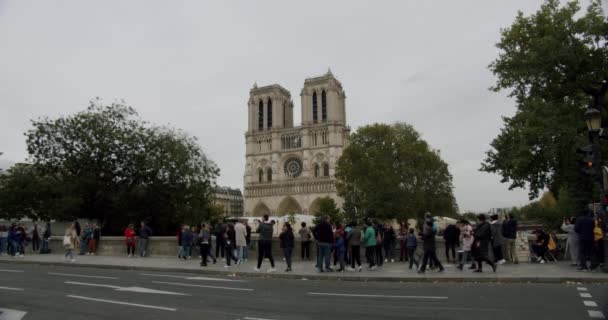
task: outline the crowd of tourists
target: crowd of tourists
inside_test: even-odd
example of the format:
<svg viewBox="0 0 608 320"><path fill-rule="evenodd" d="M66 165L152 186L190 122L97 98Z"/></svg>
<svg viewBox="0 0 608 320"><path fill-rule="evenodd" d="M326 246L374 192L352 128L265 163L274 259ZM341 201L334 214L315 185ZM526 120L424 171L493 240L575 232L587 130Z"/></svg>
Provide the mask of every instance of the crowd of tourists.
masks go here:
<svg viewBox="0 0 608 320"><path fill-rule="evenodd" d="M577 217L565 218L560 228L568 234L566 245L566 251L570 257L572 262L572 266L578 267L579 271L593 270L599 267L602 267L605 262L604 249L604 237L605 223L599 215L595 216L590 212L584 212ZM548 244L552 239L545 234L539 233L536 249L539 256L544 256L545 252L549 251Z"/></svg>
<svg viewBox="0 0 608 320"><path fill-rule="evenodd" d="M29 228L21 223L13 223L8 226L4 225L0 225L0 255L4 256L9 255L15 258L23 258L26 252L25 248L31 244L33 252L40 253L45 253L49 252L49 242L51 234L50 224L47 224L43 232L37 223Z"/></svg>

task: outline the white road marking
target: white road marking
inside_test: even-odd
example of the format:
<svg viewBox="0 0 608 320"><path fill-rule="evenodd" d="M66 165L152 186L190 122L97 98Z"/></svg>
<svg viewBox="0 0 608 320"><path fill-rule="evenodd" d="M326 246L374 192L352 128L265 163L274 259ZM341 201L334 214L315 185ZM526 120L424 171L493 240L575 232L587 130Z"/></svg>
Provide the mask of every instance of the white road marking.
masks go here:
<svg viewBox="0 0 608 320"><path fill-rule="evenodd" d="M245 317L241 319L244 320L273 320L275 319L259 318L249 317Z"/></svg>
<svg viewBox="0 0 608 320"><path fill-rule="evenodd" d="M442 296L412 296L390 295L382 295L360 294L349 294L331 293L310 292L306 293L309 295L332 296L358 297L375 298L392 298L415 299L428 299L439 300L448 299L448 297Z"/></svg>
<svg viewBox="0 0 608 320"><path fill-rule="evenodd" d="M599 319L605 319L605 318L604 314L600 311L588 310L589 317Z"/></svg>
<svg viewBox="0 0 608 320"><path fill-rule="evenodd" d="M158 274L153 274L141 273L140 275L144 276L161 277L178 278L188 280L212 281L234 282L246 282L245 280L223 279L219 278L215 278L196 276L191 277L183 276L168 275Z"/></svg>
<svg viewBox="0 0 608 320"><path fill-rule="evenodd" d="M577 290L580 291L587 291L587 288L583 287L577 287Z"/></svg>
<svg viewBox="0 0 608 320"><path fill-rule="evenodd" d="M21 270L17 270L5 269L0 269L0 272L9 272L18 273L22 273L25 271ZM6 309L4 310L9 310L7 309Z"/></svg>
<svg viewBox="0 0 608 320"><path fill-rule="evenodd" d="M590 293L579 293L580 295L580 297L585 298L590 298L592 297Z"/></svg>
<svg viewBox="0 0 608 320"><path fill-rule="evenodd" d="M130 303L119 301L110 300L93 298L81 296L73 295L67 295L67 297L78 299L93 301L100 302L116 304L123 305L139 307L146 308L162 310L169 311L177 311L177 309L173 308L164 307L148 305L140 304Z"/></svg>
<svg viewBox="0 0 608 320"><path fill-rule="evenodd" d="M3 320L19 320L23 318L26 314L26 312L18 310L6 309L1 309L0 307L0 319Z"/></svg>
<svg viewBox="0 0 608 320"><path fill-rule="evenodd" d="M588 307L597 307L597 303L593 301L583 301L584 305Z"/></svg>
<svg viewBox="0 0 608 320"><path fill-rule="evenodd" d="M89 278L108 279L118 280L120 278L115 277L99 276L83 275L79 274L75 274L59 273L48 272L47 274L52 275L63 276L76 277Z"/></svg>
<svg viewBox="0 0 608 320"><path fill-rule="evenodd" d="M0 286L0 289L7 290L18 291L22 291L25 289L20 288L8 287Z"/></svg>
<svg viewBox="0 0 608 320"><path fill-rule="evenodd" d="M153 283L164 284L174 285L178 286L197 287L203 288L218 289L230 290L241 291L254 291L254 289L244 288L225 287L219 286L210 286L204 285L190 284L180 283L170 282L156 281L152 281Z"/></svg>
<svg viewBox="0 0 608 320"><path fill-rule="evenodd" d="M190 295L186 294L174 292L158 290L134 286L130 287L124 287L108 285L78 282L67 281L64 283L69 284L89 286L103 287L113 289L116 291L132 292L143 293L159 294L174 295Z"/></svg>

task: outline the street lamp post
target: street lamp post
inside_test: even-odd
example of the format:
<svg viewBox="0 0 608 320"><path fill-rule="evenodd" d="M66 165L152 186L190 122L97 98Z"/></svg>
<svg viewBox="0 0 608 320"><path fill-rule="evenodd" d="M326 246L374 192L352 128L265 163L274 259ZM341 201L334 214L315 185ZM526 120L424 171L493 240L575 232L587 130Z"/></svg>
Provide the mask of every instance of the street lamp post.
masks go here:
<svg viewBox="0 0 608 320"><path fill-rule="evenodd" d="M589 140L596 160L597 169L595 173L594 181L598 182L600 193L599 201L600 205L600 213L602 220L605 219L605 214L606 209L603 205L604 196L606 195L606 190L604 190L604 171L602 166L600 141L599 141L602 134L601 117L601 112L597 109L589 106L584 115L587 126L589 136ZM608 235L604 234L604 261L608 254ZM608 273L608 265L604 263L603 271Z"/></svg>

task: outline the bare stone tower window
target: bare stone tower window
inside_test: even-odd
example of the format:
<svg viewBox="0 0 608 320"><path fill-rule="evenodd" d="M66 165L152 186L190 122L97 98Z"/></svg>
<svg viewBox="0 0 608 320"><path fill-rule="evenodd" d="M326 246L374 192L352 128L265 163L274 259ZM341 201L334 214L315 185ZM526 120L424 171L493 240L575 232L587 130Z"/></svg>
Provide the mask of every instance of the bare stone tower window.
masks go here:
<svg viewBox="0 0 608 320"><path fill-rule="evenodd" d="M312 103L313 107L313 123L317 123L318 119L317 104L317 97L316 90L313 94L313 99Z"/></svg>
<svg viewBox="0 0 608 320"><path fill-rule="evenodd" d="M262 181L263 183L263 179L264 173L262 169L259 169L258 176L260 184Z"/></svg>
<svg viewBox="0 0 608 320"><path fill-rule="evenodd" d="M259 101L258 114L258 128L260 131L263 130L263 101L261 100Z"/></svg>
<svg viewBox="0 0 608 320"><path fill-rule="evenodd" d="M323 175L326 177L330 176L329 175L329 165L328 163L324 163L323 166Z"/></svg>
<svg viewBox="0 0 608 320"><path fill-rule="evenodd" d="M320 172L320 168L318 164L315 164L314 169L314 176L315 178L319 177Z"/></svg>
<svg viewBox="0 0 608 320"><path fill-rule="evenodd" d="M267 105L267 127L268 129L272 128L273 123L272 120L272 101L273 100L269 99Z"/></svg>
<svg viewBox="0 0 608 320"><path fill-rule="evenodd" d="M327 102L326 93L324 89L322 92L322 99L321 97L322 103L322 121L325 122L327 121Z"/></svg>
<svg viewBox="0 0 608 320"><path fill-rule="evenodd" d="M273 169L269 168L267 170L267 181L271 182L272 180L272 170Z"/></svg>

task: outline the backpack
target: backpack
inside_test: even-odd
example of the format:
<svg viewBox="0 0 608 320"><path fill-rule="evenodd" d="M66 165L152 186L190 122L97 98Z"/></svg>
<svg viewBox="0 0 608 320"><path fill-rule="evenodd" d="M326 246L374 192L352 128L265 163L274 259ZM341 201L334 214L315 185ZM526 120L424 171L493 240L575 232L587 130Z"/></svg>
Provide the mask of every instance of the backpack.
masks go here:
<svg viewBox="0 0 608 320"><path fill-rule="evenodd" d="M63 244L64 246L68 246L71 245L71 236L67 235L65 235L63 239Z"/></svg>
<svg viewBox="0 0 608 320"><path fill-rule="evenodd" d="M594 240L597 241L601 240L603 238L603 234L602 230L599 225L597 221L596 220L595 226L593 230L594 236Z"/></svg>

